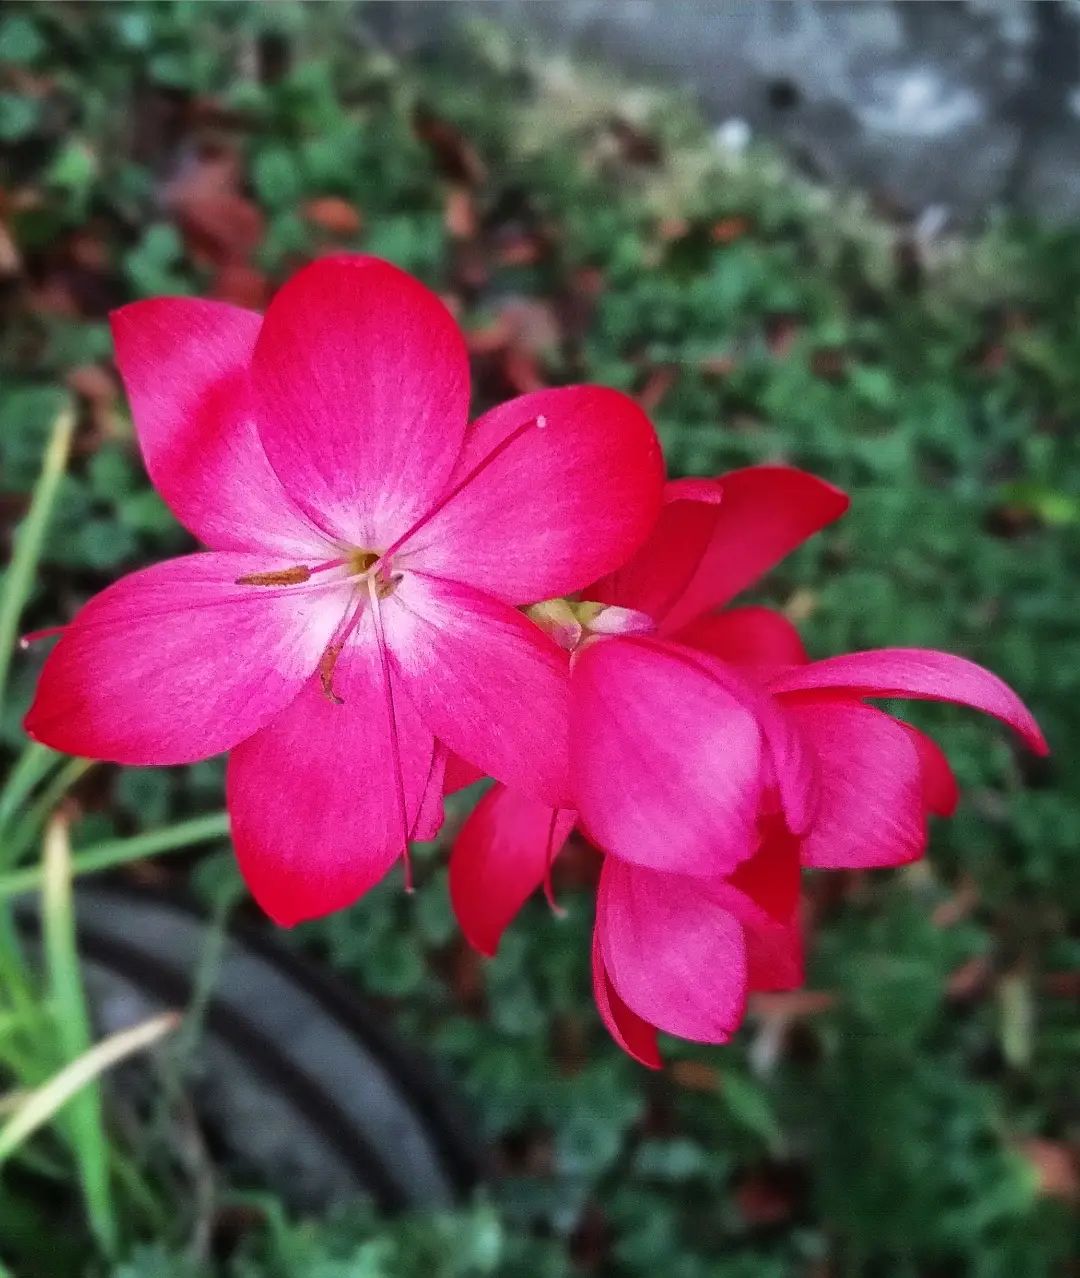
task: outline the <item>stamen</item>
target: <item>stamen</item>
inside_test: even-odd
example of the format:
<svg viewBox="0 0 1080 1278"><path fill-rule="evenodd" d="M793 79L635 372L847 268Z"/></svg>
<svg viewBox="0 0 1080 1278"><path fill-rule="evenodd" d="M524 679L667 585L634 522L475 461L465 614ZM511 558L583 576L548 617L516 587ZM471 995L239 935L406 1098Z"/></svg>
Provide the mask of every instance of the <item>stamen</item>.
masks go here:
<svg viewBox="0 0 1080 1278"><path fill-rule="evenodd" d="M384 563L466 488L473 482L517 440L533 429L545 429L549 423L543 415L539 415L518 427L497 444L467 476L436 502L434 506L388 548L381 555L377 567Z"/></svg>
<svg viewBox="0 0 1080 1278"><path fill-rule="evenodd" d="M313 571L305 565L297 565L286 569L250 574L236 578L235 585L271 586L299 584L309 581Z"/></svg>
<svg viewBox="0 0 1080 1278"><path fill-rule="evenodd" d="M58 625L29 632L18 639L19 649L26 650L34 643L60 634L67 628L63 625Z"/></svg>
<svg viewBox="0 0 1080 1278"><path fill-rule="evenodd" d="M309 570L312 575L345 565L348 561L347 557L343 557L320 563Z"/></svg>
<svg viewBox="0 0 1080 1278"><path fill-rule="evenodd" d="M408 842L409 826L392 683L381 612L380 594L374 571L367 577L367 583L378 649L380 657L391 746L391 753L396 785L402 836L405 883L405 891L410 894L414 891L413 875Z"/></svg>
<svg viewBox="0 0 1080 1278"><path fill-rule="evenodd" d="M567 652L573 652L581 641L583 633L583 628L572 604L564 598L555 598L532 605L525 609L525 615Z"/></svg>
<svg viewBox="0 0 1080 1278"><path fill-rule="evenodd" d="M322 562L313 567L305 565L295 565L282 569L246 575L236 579L235 585L273 586L305 584L313 575L346 565L350 561L344 557Z"/></svg>
<svg viewBox="0 0 1080 1278"><path fill-rule="evenodd" d="M331 643L323 653L318 666L318 672L324 696L335 705L343 705L345 700L334 691L332 681L335 668L343 646L341 643Z"/></svg>
<svg viewBox="0 0 1080 1278"><path fill-rule="evenodd" d="M335 705L344 705L344 699L337 694L333 687L333 677L338 659L346 643L355 630L362 616L364 604L362 599L351 600L335 632L321 657L317 668L324 696Z"/></svg>

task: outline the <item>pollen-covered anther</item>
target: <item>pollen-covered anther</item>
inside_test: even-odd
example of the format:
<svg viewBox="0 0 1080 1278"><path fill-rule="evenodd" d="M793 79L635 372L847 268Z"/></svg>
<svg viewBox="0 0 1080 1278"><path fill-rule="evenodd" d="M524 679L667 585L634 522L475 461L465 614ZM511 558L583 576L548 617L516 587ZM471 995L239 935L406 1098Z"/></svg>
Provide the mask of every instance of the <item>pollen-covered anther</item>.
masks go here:
<svg viewBox="0 0 1080 1278"><path fill-rule="evenodd" d="M319 663L318 669L323 695L332 703L336 705L344 705L344 699L337 694L333 687L333 677L337 662L343 647L343 642L330 643L323 653Z"/></svg>
<svg viewBox="0 0 1080 1278"><path fill-rule="evenodd" d="M235 585L272 586L300 584L309 581L312 574L311 569L304 565L297 565L284 569L245 575L236 579Z"/></svg>
<svg viewBox="0 0 1080 1278"><path fill-rule="evenodd" d="M375 577L375 587L378 598L382 600L392 595L403 578L403 573L384 575L380 573Z"/></svg>

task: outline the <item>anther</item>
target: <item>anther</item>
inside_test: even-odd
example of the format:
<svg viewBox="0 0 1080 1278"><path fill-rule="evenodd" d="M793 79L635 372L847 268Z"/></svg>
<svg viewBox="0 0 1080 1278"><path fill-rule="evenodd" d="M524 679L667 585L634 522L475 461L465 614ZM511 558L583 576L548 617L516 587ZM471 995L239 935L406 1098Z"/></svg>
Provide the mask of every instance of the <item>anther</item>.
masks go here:
<svg viewBox="0 0 1080 1278"><path fill-rule="evenodd" d="M333 677L335 668L343 646L342 642L336 642L329 645L323 653L318 666L318 672L324 696L332 703L336 705L343 705L345 700L335 692L333 686Z"/></svg>
<svg viewBox="0 0 1080 1278"><path fill-rule="evenodd" d="M18 645L21 650L28 650L31 645L41 640L61 634L67 627L63 625L49 627L26 633L19 638Z"/></svg>
<svg viewBox="0 0 1080 1278"><path fill-rule="evenodd" d="M271 586L301 584L309 581L313 571L305 565L297 565L289 568L273 571L250 574L236 578L235 585Z"/></svg>

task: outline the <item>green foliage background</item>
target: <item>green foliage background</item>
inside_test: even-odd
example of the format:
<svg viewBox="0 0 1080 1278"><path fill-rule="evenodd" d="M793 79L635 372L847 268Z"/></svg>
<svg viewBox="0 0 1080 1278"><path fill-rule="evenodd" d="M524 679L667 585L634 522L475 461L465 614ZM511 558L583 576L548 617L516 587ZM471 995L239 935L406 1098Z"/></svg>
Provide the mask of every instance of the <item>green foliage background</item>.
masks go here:
<svg viewBox="0 0 1080 1278"><path fill-rule="evenodd" d="M1076 1142L1080 677L1080 231L1000 223L970 242L919 244L856 200L809 188L769 154L725 155L682 103L534 65L498 33L469 31L407 65L377 46L353 6L188 4L7 4L0 19L0 215L22 262L1 284L0 498L13 526L37 472L47 431L72 370L110 361L106 309L130 298L211 290L215 272L186 236L162 191L197 144L224 139L243 159L238 192L265 220L247 267L274 282L329 242L389 257L458 300L466 329L482 333L524 300L532 304L525 351L547 383L591 380L650 395L673 473L701 473L776 458L804 466L852 491L852 514L775 573L759 595L797 615L815 655L892 643L945 647L984 662L1011 682L1035 710L1055 751L1046 765L1021 756L993 725L938 706L906 709L946 746L965 792L957 818L934 826L929 861L904 872L808 883L815 918L809 988L832 995L826 1008L754 1017L729 1049L669 1045L670 1069L654 1078L624 1059L600 1032L587 981L591 896L578 870L559 883L565 920L532 902L493 963L473 966L461 952L447 903L442 849L420 853L421 892L406 899L395 879L350 910L291 936L369 994L458 1081L506 1172L481 1203L448 1217L382 1222L363 1210L331 1222L280 1221L253 1229L230 1259L188 1261L182 1208L168 1236L148 1237L136 1220L115 1278L221 1275L338 1278L588 1273L686 1278L962 1275L1013 1278L1061 1273L1076 1239L1039 1156ZM84 398L81 440L57 508L27 624L54 625L120 573L191 546L146 481L121 404L100 416ZM214 762L180 770L110 771L85 803L76 841L147 829L221 805L221 766ZM19 659L0 740L14 753L40 657ZM310 199L338 196L361 213L362 227L330 235L304 212ZM19 1273L20 1205L0 1200L0 1243ZM27 1275L103 1271L78 1248ZM453 186L466 191L479 228L447 223ZM479 397L507 390L485 356L478 360ZM442 147L414 123L421 106L450 130ZM231 873L224 851L198 869L196 887ZM281 74L257 72L285 51Z"/></svg>

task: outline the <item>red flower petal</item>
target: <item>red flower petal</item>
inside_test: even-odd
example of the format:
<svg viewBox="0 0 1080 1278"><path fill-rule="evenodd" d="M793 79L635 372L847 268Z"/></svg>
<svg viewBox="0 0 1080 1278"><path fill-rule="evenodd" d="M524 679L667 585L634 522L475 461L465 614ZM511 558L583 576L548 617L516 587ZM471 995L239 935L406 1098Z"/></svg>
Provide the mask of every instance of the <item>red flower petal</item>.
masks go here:
<svg viewBox="0 0 1080 1278"><path fill-rule="evenodd" d="M780 673L769 683L773 691L786 693L827 689L841 691L856 697L904 697L952 702L976 708L1012 727L1036 754L1047 754L1048 747L1035 719L1017 695L999 678L978 665L963 658L935 650L896 648L844 654Z"/></svg>
<svg viewBox="0 0 1080 1278"><path fill-rule="evenodd" d="M262 321L258 314L220 303L191 299L164 298L133 303L111 313L117 363L127 390L140 446L153 484L182 523L205 544L216 550L262 550L281 558L328 557L326 539L289 499L266 457L255 424L248 368Z"/></svg>
<svg viewBox="0 0 1080 1278"><path fill-rule="evenodd" d="M518 611L464 585L409 572L382 606L389 650L407 693L434 734L452 750L498 781L556 807L566 802L568 787L568 672L566 655Z"/></svg>
<svg viewBox="0 0 1080 1278"><path fill-rule="evenodd" d="M944 751L933 739L910 725L901 723L915 745L919 755L923 789L923 801L928 811L945 817L953 815L959 802L959 791L957 782Z"/></svg>
<svg viewBox="0 0 1080 1278"><path fill-rule="evenodd" d="M232 747L264 726L298 694L313 671L341 616L343 604L336 592L302 593L235 585L237 577L266 568L265 556L207 552L167 561L123 578L89 601L67 628L46 661L25 727L32 737L66 753L130 764L179 764L204 759Z"/></svg>
<svg viewBox="0 0 1080 1278"><path fill-rule="evenodd" d="M574 791L583 826L598 847L645 866L675 872L713 875L730 870L753 851L762 772L761 735L753 716L725 685L686 659L679 651L651 640L613 637L589 643L577 654L572 675L571 750Z"/></svg>
<svg viewBox="0 0 1080 1278"><path fill-rule="evenodd" d="M444 821L444 796L446 792L445 778L448 752L440 742L436 741L429 771L419 808L410 836L411 841L432 841L438 836Z"/></svg>
<svg viewBox="0 0 1080 1278"><path fill-rule="evenodd" d="M292 276L271 302L255 347L252 374L259 430L268 458L292 498L318 522L353 545L384 550L426 513L444 488L459 453L468 415L469 377L465 344L459 329L442 302L410 275L370 257L335 256L321 259Z"/></svg>
<svg viewBox="0 0 1080 1278"><path fill-rule="evenodd" d="M774 786L788 829L801 835L808 827L813 816L817 800L817 782L814 755L776 699L757 684L741 677L737 670L708 653L676 644L672 639L669 650L681 653L684 658L725 688L753 715L766 745L766 758L771 774L764 777L765 789Z"/></svg>
<svg viewBox="0 0 1080 1278"><path fill-rule="evenodd" d="M682 480L671 481L664 488L664 505L654 528L645 543L628 562L587 589L585 593L587 599L640 610L659 622L684 592L696 573L717 526L722 489L718 480Z"/></svg>
<svg viewBox="0 0 1080 1278"><path fill-rule="evenodd" d="M654 430L644 413L628 396L602 387L580 386L530 393L483 414L469 429L450 484L463 480L510 434L530 421L543 418L543 427L526 431L406 543L401 552L410 567L470 584L508 602L527 603L576 591L632 554L651 529L660 508L664 465Z"/></svg>
<svg viewBox="0 0 1080 1278"><path fill-rule="evenodd" d="M719 1043L727 1041L741 1022L745 1008L748 974L746 943L742 925L730 908L732 892L718 888L717 881L647 870L608 855L604 862L597 902L597 926L602 957L614 990L635 1014L663 1031L694 1041Z"/></svg>
<svg viewBox="0 0 1080 1278"><path fill-rule="evenodd" d="M318 678L311 678L298 698L269 725L233 751L228 768L227 797L238 863L256 900L275 921L286 926L348 906L382 878L405 849L381 667L370 616L365 616L337 662L333 683L344 704L334 704L324 696ZM397 737L408 821L415 824L428 777L434 745L432 736L398 688L395 700Z"/></svg>
<svg viewBox="0 0 1080 1278"><path fill-rule="evenodd" d="M927 841L920 756L905 727L882 712L853 701L784 699L784 706L818 756L819 797L814 823L802 843L802 864L824 869L860 869L901 865L920 857Z"/></svg>
<svg viewBox="0 0 1080 1278"><path fill-rule="evenodd" d="M598 1010L605 1025L615 1042L636 1061L649 1068L658 1069L662 1066L658 1048L656 1028L634 1013L623 1001L613 987L604 964L598 927L594 927L591 956L594 997Z"/></svg>
<svg viewBox="0 0 1080 1278"><path fill-rule="evenodd" d="M722 605L759 578L804 541L844 513L850 503L843 493L816 477L796 469L778 466L764 466L742 469L720 477L722 499L716 511L716 522L710 542L690 583L663 620L662 631L673 633L701 614Z"/></svg>
<svg viewBox="0 0 1080 1278"><path fill-rule="evenodd" d="M753 857L740 865L728 880L728 887L740 893L743 900L735 911L743 922L747 945L749 989L755 991L791 990L801 986L804 978L802 933L799 921L800 883L799 840L786 831L778 821L766 822L760 847Z"/></svg>
<svg viewBox="0 0 1080 1278"><path fill-rule="evenodd" d="M708 652L734 665L764 667L772 674L776 667L803 664L808 659L796 627L780 613L765 607L745 606L698 618L672 636L679 643Z"/></svg>
<svg viewBox="0 0 1080 1278"><path fill-rule="evenodd" d="M552 860L561 851L576 821L576 813L564 810L557 813L552 808L497 784L482 797L459 832L450 858L449 875L450 894L456 916L469 943L487 956L495 953L503 932L535 889L542 886Z"/></svg>
<svg viewBox="0 0 1080 1278"><path fill-rule="evenodd" d="M444 777L444 791L446 795L452 794L484 778L484 773L459 755L447 750Z"/></svg>

